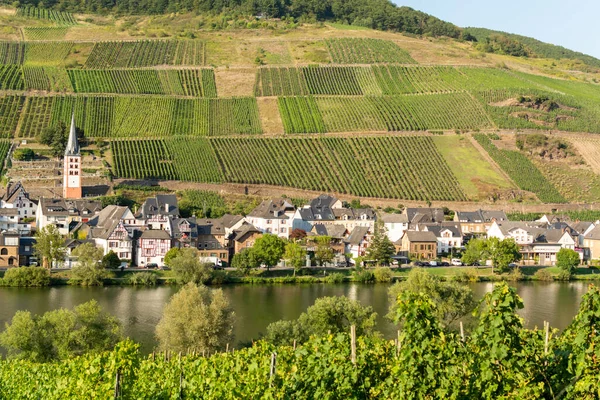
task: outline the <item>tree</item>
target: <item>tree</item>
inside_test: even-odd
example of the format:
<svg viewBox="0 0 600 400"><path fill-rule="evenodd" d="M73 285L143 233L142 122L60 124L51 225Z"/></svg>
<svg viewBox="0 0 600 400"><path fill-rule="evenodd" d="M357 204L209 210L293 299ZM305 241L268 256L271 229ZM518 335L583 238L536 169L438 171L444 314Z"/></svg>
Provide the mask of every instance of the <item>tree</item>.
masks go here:
<svg viewBox="0 0 600 400"><path fill-rule="evenodd" d="M172 247L174 248L169 249L165 255L164 260L164 265L168 267L172 268L171 263L174 258L180 254L180 249L176 247Z"/></svg>
<svg viewBox="0 0 600 400"><path fill-rule="evenodd" d="M80 245L73 250L72 254L77 257L77 262L76 266L72 268L71 275L71 282L80 284L84 286L100 286L103 284L103 280L110 277L110 273L105 269L102 263L103 254L103 250L90 243L85 243Z"/></svg>
<svg viewBox="0 0 600 400"><path fill-rule="evenodd" d="M35 157L35 154L33 150L29 148L20 148L15 150L13 154L13 158L16 160L24 161L31 160Z"/></svg>
<svg viewBox="0 0 600 400"><path fill-rule="evenodd" d="M573 250L565 248L561 248L558 252L556 256L557 261L556 266L566 273L572 275L575 271L576 267L580 264L580 260L579 253Z"/></svg>
<svg viewBox="0 0 600 400"><path fill-rule="evenodd" d="M7 349L9 357L29 360L36 362L47 362L61 360L91 352L98 352L112 349L117 342L122 338L120 323L116 318L103 311L94 299L78 306L73 310L62 309L50 311L40 316L32 314L28 311L18 311L6 326L6 330L0 335L0 344Z"/></svg>
<svg viewBox="0 0 600 400"><path fill-rule="evenodd" d="M387 235L381 233L381 230L376 228L372 239L371 243L367 249L367 259L370 260L375 261L377 265L387 265L391 262L391 258L395 253L395 246L387 236Z"/></svg>
<svg viewBox="0 0 600 400"><path fill-rule="evenodd" d="M112 250L102 257L102 265L104 268L111 269L115 269L120 267L121 265L121 261L117 254L113 251Z"/></svg>
<svg viewBox="0 0 600 400"><path fill-rule="evenodd" d="M486 251L492 262L493 272L500 273L507 272L509 264L519 260L521 256L518 246L514 239L510 238L502 240L493 237L486 240Z"/></svg>
<svg viewBox="0 0 600 400"><path fill-rule="evenodd" d="M316 244L316 248L314 254L315 259L319 265L321 264L332 261L334 257L334 253L330 245L331 243L331 237L327 236L319 236L314 239Z"/></svg>
<svg viewBox="0 0 600 400"><path fill-rule="evenodd" d="M445 282L432 275L424 269L417 268L410 271L406 281L396 283L388 291L390 305L389 318L394 319L398 312L398 299L403 292L420 293L425 294L436 306L436 312L439 319L447 326L448 326L465 316L470 315L477 305L473 295L473 291L467 286L454 282Z"/></svg>
<svg viewBox="0 0 600 400"><path fill-rule="evenodd" d="M329 331L333 334L349 332L351 325L355 325L357 335L362 336L373 334L377 315L370 306L365 307L359 302L343 296L338 297L325 297L317 299L314 305L310 307L295 321L281 321L270 324L267 328L267 339L278 345L285 344L290 346L290 339L295 339L301 342L306 341L311 336L325 336Z"/></svg>
<svg viewBox="0 0 600 400"><path fill-rule="evenodd" d="M66 125L64 122L60 121L57 125L50 126L44 129L41 133L40 138L40 142L51 147L51 152L55 157L59 157L63 155L65 151L68 139L68 133Z"/></svg>
<svg viewBox="0 0 600 400"><path fill-rule="evenodd" d="M464 252L461 259L462 263L466 265L472 265L477 262L487 259L486 248L486 243L485 239L472 238L467 244Z"/></svg>
<svg viewBox="0 0 600 400"><path fill-rule="evenodd" d="M268 268L276 265L281 259L285 250L285 241L277 235L269 234L265 234L256 240L253 247L253 251L259 261L260 260L261 264L265 264Z"/></svg>
<svg viewBox="0 0 600 400"><path fill-rule="evenodd" d="M64 239L60 234L57 227L54 225L50 224L38 231L35 236L36 242L34 245L34 251L37 257L42 260L42 265L46 268L51 268L55 266L55 263L59 265L62 264L66 254L66 249L64 245Z"/></svg>
<svg viewBox="0 0 600 400"><path fill-rule="evenodd" d="M191 282L196 283L206 283L211 277L213 267L213 263L205 263L200 261L198 249L192 248L184 248L170 261L170 265L180 283L187 283Z"/></svg>
<svg viewBox="0 0 600 400"><path fill-rule="evenodd" d="M306 261L306 255L307 253L304 247L297 243L293 242L286 243L283 259L290 265L294 268L294 275L305 265Z"/></svg>
<svg viewBox="0 0 600 400"><path fill-rule="evenodd" d="M255 253L252 248L245 248L239 252L234 255L231 264L232 267L235 268L244 274L248 274L251 270L260 267L261 262L257 258Z"/></svg>
<svg viewBox="0 0 600 400"><path fill-rule="evenodd" d="M303 229L295 228L297 229L293 229L289 236L290 240L297 241L304 239L307 235L306 231L302 230Z"/></svg>
<svg viewBox="0 0 600 400"><path fill-rule="evenodd" d="M233 327L235 315L226 297L221 289L211 290L204 286L189 283L176 293L164 308L163 315L156 328L156 334L161 349L176 352L185 352L191 349L201 352L205 351L212 352L222 349L233 340Z"/></svg>

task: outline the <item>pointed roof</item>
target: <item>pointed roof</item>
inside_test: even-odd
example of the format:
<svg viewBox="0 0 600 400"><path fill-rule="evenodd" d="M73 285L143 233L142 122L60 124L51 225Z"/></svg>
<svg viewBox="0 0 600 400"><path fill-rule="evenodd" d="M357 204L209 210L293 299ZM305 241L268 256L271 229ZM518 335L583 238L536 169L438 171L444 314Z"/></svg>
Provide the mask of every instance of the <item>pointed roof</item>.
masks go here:
<svg viewBox="0 0 600 400"><path fill-rule="evenodd" d="M71 123L69 135L67 145L65 151L65 156L74 155L80 155L80 151L76 133L75 117L73 112Z"/></svg>

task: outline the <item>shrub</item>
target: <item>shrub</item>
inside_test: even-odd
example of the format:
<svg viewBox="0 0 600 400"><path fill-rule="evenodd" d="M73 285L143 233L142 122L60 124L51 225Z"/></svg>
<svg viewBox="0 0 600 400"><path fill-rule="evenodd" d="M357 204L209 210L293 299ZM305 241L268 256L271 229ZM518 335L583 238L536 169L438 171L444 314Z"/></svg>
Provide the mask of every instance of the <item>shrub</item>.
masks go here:
<svg viewBox="0 0 600 400"><path fill-rule="evenodd" d="M147 286L152 286L156 284L157 278L155 274L151 272L141 272L137 273L134 273L130 275L128 279L128 283L132 285Z"/></svg>
<svg viewBox="0 0 600 400"><path fill-rule="evenodd" d="M454 280L458 282L478 282L480 278L476 269L474 268L463 268L465 269L461 269L454 277Z"/></svg>
<svg viewBox="0 0 600 400"><path fill-rule="evenodd" d="M296 277L296 282L299 283L315 283L319 282L319 279L313 276L299 276L301 277Z"/></svg>
<svg viewBox="0 0 600 400"><path fill-rule="evenodd" d="M383 283L388 283L392 281L393 275L393 274L390 268L384 267L379 267L374 270L373 274L376 282Z"/></svg>
<svg viewBox="0 0 600 400"><path fill-rule="evenodd" d="M325 277L324 280L327 283L343 283L345 279L345 278L344 274L340 273L334 273Z"/></svg>
<svg viewBox="0 0 600 400"><path fill-rule="evenodd" d="M230 282L230 278L228 273L226 271L216 270L212 271L211 275L210 282L213 285L219 285L223 284L228 283Z"/></svg>
<svg viewBox="0 0 600 400"><path fill-rule="evenodd" d="M35 154L33 150L28 148L21 148L14 151L13 156L15 160L24 161L28 160L32 160L35 156Z"/></svg>
<svg viewBox="0 0 600 400"><path fill-rule="evenodd" d="M546 269L540 269L535 272L534 277L536 280L545 281L553 281L554 279L551 273Z"/></svg>
<svg viewBox="0 0 600 400"><path fill-rule="evenodd" d="M50 274L48 270L42 267L20 267L18 268L13 268L6 271L3 279L2 280L3 285L17 287L37 287L48 286L50 283Z"/></svg>
<svg viewBox="0 0 600 400"><path fill-rule="evenodd" d="M504 278L508 281L518 281L523 280L524 276L524 275L519 267L516 267Z"/></svg>
<svg viewBox="0 0 600 400"><path fill-rule="evenodd" d="M356 271L353 275L354 281L362 283L371 283L374 281L375 277L373 273L370 271L365 270L361 271Z"/></svg>
<svg viewBox="0 0 600 400"><path fill-rule="evenodd" d="M561 281L570 281L572 278L572 274L570 271L566 270L561 270L555 279Z"/></svg>

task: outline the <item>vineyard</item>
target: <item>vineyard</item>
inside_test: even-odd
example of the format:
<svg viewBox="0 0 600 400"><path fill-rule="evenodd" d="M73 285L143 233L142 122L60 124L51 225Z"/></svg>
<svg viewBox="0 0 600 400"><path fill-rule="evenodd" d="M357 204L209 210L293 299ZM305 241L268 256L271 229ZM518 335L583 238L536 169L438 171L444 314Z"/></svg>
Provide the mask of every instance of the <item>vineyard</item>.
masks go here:
<svg viewBox="0 0 600 400"><path fill-rule="evenodd" d="M11 146L11 142L7 140L0 140L0 176L5 174L7 165L5 163L7 156Z"/></svg>
<svg viewBox="0 0 600 400"><path fill-rule="evenodd" d="M166 65L179 65L202 66L205 62L205 53L204 42L199 40L144 40L146 41L122 42L100 42L95 44L85 64L85 68L90 69L130 68Z"/></svg>
<svg viewBox="0 0 600 400"><path fill-rule="evenodd" d="M379 131L413 131L437 129L476 129L493 127L491 122L478 102L466 93L448 93L449 94L414 95L387 97L303 97L280 98L278 103L284 127L286 133L356 132Z"/></svg>
<svg viewBox="0 0 600 400"><path fill-rule="evenodd" d="M310 190L331 191L361 196L418 200L446 200L459 201L467 200L456 179L444 161L430 137L404 136L406 137L334 138L307 139L297 138L256 139L234 138L218 138L198 141L190 139L166 140L157 147L170 149L167 154L151 151L145 147L144 154L129 151L137 142L117 141L113 142L116 176L124 178L158 178L167 179L174 176L178 179L212 183L217 176L224 182L262 184L292 187ZM135 162L138 158L152 159L153 170Z"/></svg>
<svg viewBox="0 0 600 400"><path fill-rule="evenodd" d="M117 176L138 179L173 179L190 181L218 183L222 181L222 174L218 167L216 156L209 142L205 139L188 140L184 139L174 139L170 140L118 140L111 142L114 161L114 172Z"/></svg>
<svg viewBox="0 0 600 400"><path fill-rule="evenodd" d="M69 29L68 27L27 27L22 29L26 40L60 40L65 38Z"/></svg>
<svg viewBox="0 0 600 400"><path fill-rule="evenodd" d="M258 70L255 83L255 96L266 96L325 95L395 95L400 94L453 92L467 90L518 88L549 89L544 85L527 80L510 72L488 68L438 66L402 66L398 65L348 66L320 66L313 65L305 67L263 67Z"/></svg>
<svg viewBox="0 0 600 400"><path fill-rule="evenodd" d="M482 134L474 134L473 136L477 141L488 153L492 158L510 177L522 190L533 192L542 202L549 203L565 203L566 201L562 195L557 190L544 176L526 156L517 151L505 150L501 150L496 147L488 135Z"/></svg>
<svg viewBox="0 0 600 400"><path fill-rule="evenodd" d="M144 70L122 69L100 70L84 70L70 69L66 71L70 77L75 93L105 93L128 94L157 94L202 97L217 97L217 92L213 69L194 69Z"/></svg>
<svg viewBox="0 0 600 400"><path fill-rule="evenodd" d="M5 138L12 138L15 133L24 101L24 97L20 96L0 96L0 137Z"/></svg>
<svg viewBox="0 0 600 400"><path fill-rule="evenodd" d="M77 22L72 14L67 12L57 11L43 8L31 7L23 7L17 9L16 15L22 17L28 18L43 19L52 21L60 25L73 25L77 24Z"/></svg>
<svg viewBox="0 0 600 400"><path fill-rule="evenodd" d="M325 42L334 63L343 64L367 64L388 63L411 64L416 64L416 61L406 52L393 42L379 39L361 38L344 38L340 39L327 39Z"/></svg>
<svg viewBox="0 0 600 400"><path fill-rule="evenodd" d="M66 124L70 123L70 110L75 108L77 126L86 137L136 137L202 136L211 136L237 134L261 134L261 129L256 98L210 99L185 99L158 97L50 96L46 97L29 97L25 109L23 121L18 137L37 137L45 127L53 125L61 121Z"/></svg>
<svg viewBox="0 0 600 400"><path fill-rule="evenodd" d="M425 294L405 291L399 297L394 318L402 327L396 340L387 340L376 334L356 336L346 332L315 336L304 342L276 346L263 340L254 341L250 347L203 354L194 350L177 354L162 353L142 356L136 344L129 340L117 344L113 350L97 354L89 353L59 362L38 363L14 358L0 361L0 395L7 399L79 399L83 393L89 398L106 399L259 399L550 399L559 398L565 400L597 398L600 341L597 334L600 294L593 284L584 296L577 314L566 329L559 333L557 329L526 329L518 312L524 305L516 290L504 283L495 285L492 292L486 294L469 330L460 334L451 330L440 321L436 304Z"/></svg>

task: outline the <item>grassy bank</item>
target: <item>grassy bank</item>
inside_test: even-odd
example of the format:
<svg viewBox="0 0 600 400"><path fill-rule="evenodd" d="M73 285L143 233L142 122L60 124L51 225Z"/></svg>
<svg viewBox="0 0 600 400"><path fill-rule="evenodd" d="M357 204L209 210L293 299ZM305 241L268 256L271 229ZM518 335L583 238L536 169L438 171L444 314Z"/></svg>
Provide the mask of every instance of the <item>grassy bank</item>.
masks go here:
<svg viewBox="0 0 600 400"><path fill-rule="evenodd" d="M391 269L391 274L387 274L387 278L379 279L374 269L358 272L350 268L345 269L319 268L304 269L295 275L293 270L287 269L258 270L248 275L243 275L236 271L215 271L209 285L235 284L301 284L324 283L386 283L404 280L412 269L411 267ZM518 273L512 272L499 275L492 272L492 267L431 267L426 270L431 274L437 276L441 279L463 282L528 281L548 281L559 280L559 274L560 270L556 267L521 267ZM154 270L150 271L127 270L113 272L112 277L105 280L104 285L120 285L127 286L132 285L130 276L143 272L151 274L157 279L154 284L161 285L177 284L176 276L173 271ZM582 267L577 269L571 280L600 280L600 270L593 268ZM67 285L70 277L70 271L65 270L51 272L51 285ZM549 272L544 279L535 273L542 270Z"/></svg>

